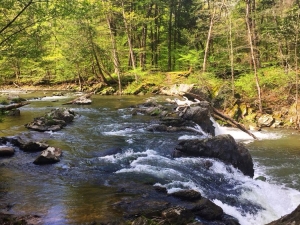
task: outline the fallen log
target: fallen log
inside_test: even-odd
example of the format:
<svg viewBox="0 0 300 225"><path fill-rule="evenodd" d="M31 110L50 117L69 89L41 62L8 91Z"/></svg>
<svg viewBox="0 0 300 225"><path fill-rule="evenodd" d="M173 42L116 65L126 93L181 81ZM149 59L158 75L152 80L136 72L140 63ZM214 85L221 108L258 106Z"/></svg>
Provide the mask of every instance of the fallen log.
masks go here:
<svg viewBox="0 0 300 225"><path fill-rule="evenodd" d="M225 121L239 129L246 133L255 139L257 139L257 137L246 129L243 125L237 122L231 118L223 114L213 107L211 105L211 107L213 111L213 116L219 117L219 119L225 120Z"/></svg>
<svg viewBox="0 0 300 225"><path fill-rule="evenodd" d="M61 105L77 104L91 104L91 100L89 99L93 94L94 93L90 93L86 94L74 99L74 100L64 103ZM85 101L88 100L90 101Z"/></svg>
<svg viewBox="0 0 300 225"><path fill-rule="evenodd" d="M19 103L15 103L7 105L2 105L1 104L0 109L3 113L3 111L6 111L22 107L31 103L27 102L21 102Z"/></svg>
<svg viewBox="0 0 300 225"><path fill-rule="evenodd" d="M210 104L211 112L212 112L212 116L216 118L224 121L237 128L246 133L255 139L257 139L257 138L254 134L249 131L241 124L237 122L233 119L225 115L219 111ZM197 99L201 101L207 101L204 99L200 96L196 94L190 93L185 93L184 95L188 97L196 98Z"/></svg>

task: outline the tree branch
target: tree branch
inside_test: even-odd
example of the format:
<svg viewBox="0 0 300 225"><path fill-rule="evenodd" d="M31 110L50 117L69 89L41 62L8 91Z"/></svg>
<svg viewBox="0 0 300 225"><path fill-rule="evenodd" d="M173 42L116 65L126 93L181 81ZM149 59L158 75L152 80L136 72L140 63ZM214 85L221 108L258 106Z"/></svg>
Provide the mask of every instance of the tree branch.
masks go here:
<svg viewBox="0 0 300 225"><path fill-rule="evenodd" d="M10 25L14 23L17 18L33 3L33 0L30 0L17 15L6 25L0 30L0 34L6 30Z"/></svg>

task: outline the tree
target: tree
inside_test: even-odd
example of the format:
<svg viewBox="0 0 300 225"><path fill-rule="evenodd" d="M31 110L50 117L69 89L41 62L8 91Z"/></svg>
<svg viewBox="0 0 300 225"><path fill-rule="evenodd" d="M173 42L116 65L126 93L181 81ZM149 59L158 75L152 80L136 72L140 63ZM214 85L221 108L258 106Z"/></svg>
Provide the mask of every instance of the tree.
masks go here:
<svg viewBox="0 0 300 225"><path fill-rule="evenodd" d="M253 26L251 26L250 21L250 13L251 3L250 5L251 0L246 0L246 13L245 17L247 28L249 45L250 47L250 51L252 63L253 68L254 72L255 79L258 96L258 104L259 110L262 114L262 103L261 94L261 90L259 82L258 74L257 69L257 63L254 49L253 36Z"/></svg>

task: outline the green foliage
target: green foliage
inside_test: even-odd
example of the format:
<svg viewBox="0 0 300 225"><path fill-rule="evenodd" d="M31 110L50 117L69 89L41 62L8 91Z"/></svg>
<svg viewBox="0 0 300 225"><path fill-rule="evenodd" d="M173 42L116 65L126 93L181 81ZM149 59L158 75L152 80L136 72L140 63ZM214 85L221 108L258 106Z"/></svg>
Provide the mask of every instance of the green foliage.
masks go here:
<svg viewBox="0 0 300 225"><path fill-rule="evenodd" d="M181 1L172 5L170 1L118 1L70 0L66 1L55 0L51 1L35 1L14 20L14 19L29 1L2 1L0 11L5 17L0 17L0 84L10 83L31 84L48 84L70 82L79 84L79 80L85 85L98 82L112 85L104 90L98 89L104 93L111 93L118 89L116 80L120 79L125 95L153 91L153 86L168 85L182 82L198 85L211 91L211 95L224 100L225 93L230 92L231 67L230 40L233 46L233 68L235 72L235 92L256 98L257 92L254 76L251 72L249 46L245 21L245 1L239 1L221 8L216 4L207 5L204 1ZM281 97L281 92L288 87L294 87L296 59L300 58L300 49L295 41L299 33L299 8L296 2L289 4L282 4L278 1L259 1L253 9L256 44L255 48L258 64L262 66L257 73L263 93L272 92ZM206 41L211 22L213 24L207 59L207 73L201 73ZM191 68L193 72L186 80L181 74ZM289 74L284 73L284 68L290 70ZM130 50L133 51L133 61L130 54ZM215 8L217 13L212 21ZM228 34L231 27L231 36ZM132 61L135 62L135 70Z"/></svg>
<svg viewBox="0 0 300 225"><path fill-rule="evenodd" d="M257 91L255 81L254 75L253 73L249 73L247 74L242 74L239 78L235 80L234 87L235 85L235 90L237 93L241 93L246 95L250 97L254 97L257 95Z"/></svg>
<svg viewBox="0 0 300 225"><path fill-rule="evenodd" d="M8 105L9 104L7 100L1 100L0 103L2 105Z"/></svg>
<svg viewBox="0 0 300 225"><path fill-rule="evenodd" d="M293 73L286 74L284 70L282 68L276 67L270 67L266 68L263 68L258 71L259 79L261 87L263 92L272 92L275 94L283 95L289 93L280 93L284 88L288 87L291 83L295 79ZM255 81L254 74L252 73L246 73L248 74L244 74L238 78L235 82L236 92L244 94L250 97L254 97L257 95L257 91ZM278 93L275 92L277 91Z"/></svg>
<svg viewBox="0 0 300 225"><path fill-rule="evenodd" d="M219 91L221 87L224 83L221 79L218 79L213 73L205 72L207 73L202 73L198 74L198 81L197 83L201 86L208 88L210 90L212 90L212 97L214 97L218 95L218 91Z"/></svg>
<svg viewBox="0 0 300 225"><path fill-rule="evenodd" d="M158 74L154 74L147 72L145 72L138 75L139 76L139 80L136 82L132 82L127 85L126 84L126 89L124 90L123 91L124 94L136 94L142 92L148 92L152 90L154 86L159 86L164 83L165 79L165 77L164 75L159 73Z"/></svg>
<svg viewBox="0 0 300 225"><path fill-rule="evenodd" d="M26 99L19 97L17 98L15 98L11 99L11 102L16 103L20 103L26 101Z"/></svg>

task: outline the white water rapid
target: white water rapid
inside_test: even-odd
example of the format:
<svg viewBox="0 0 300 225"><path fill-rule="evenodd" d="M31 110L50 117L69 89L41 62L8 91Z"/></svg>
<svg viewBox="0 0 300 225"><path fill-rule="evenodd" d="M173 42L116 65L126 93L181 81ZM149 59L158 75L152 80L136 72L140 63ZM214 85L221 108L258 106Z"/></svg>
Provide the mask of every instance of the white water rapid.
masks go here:
<svg viewBox="0 0 300 225"><path fill-rule="evenodd" d="M280 185L253 179L243 175L240 171L217 160L211 159L213 166L208 170L203 170L198 166L204 163L206 159L198 158L178 158L174 159L160 154L155 150L147 149L141 152L134 152L131 148L127 151L116 155L99 158L99 160L106 160L118 164L131 159L130 165L115 172L118 174L124 173L143 174L163 179L166 183L158 183L154 185L166 187L169 193L182 189L193 189L198 191L204 196L210 199L216 204L223 208L224 212L238 219L241 225L263 225L279 218L291 212L297 207L300 202L300 192L294 189L285 187L284 184ZM238 141L249 142L253 141L253 138L237 129L220 127L217 123L214 122L216 129L216 134L230 134ZM260 140L265 139L273 139L280 138L280 135L274 133L260 132L255 132L255 134ZM182 135L179 139L189 139L202 138L196 135ZM259 174L256 173L254 177L261 175L265 175L257 168Z"/></svg>

